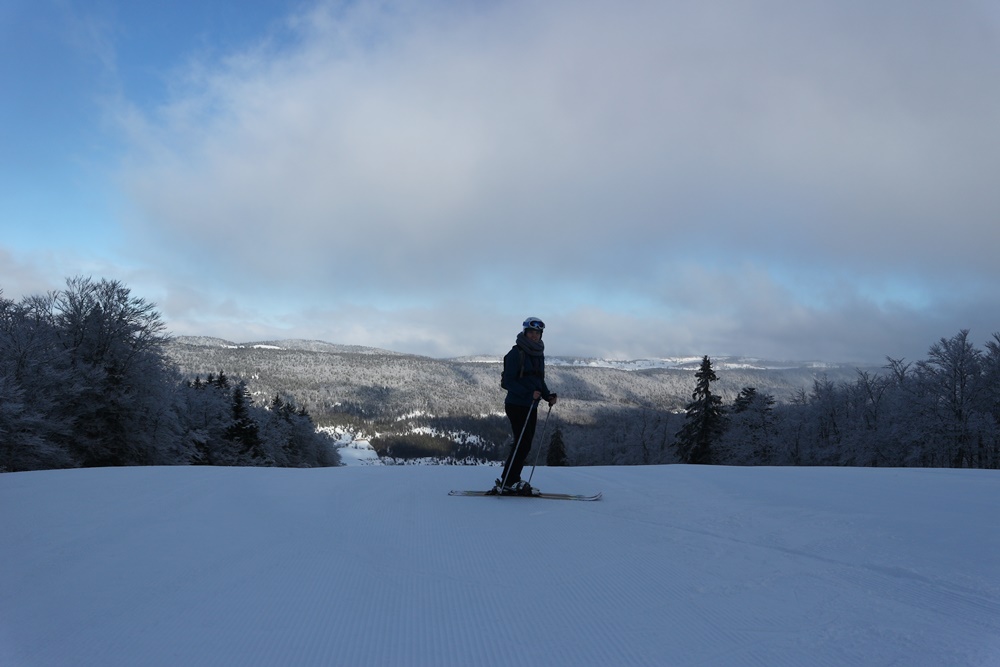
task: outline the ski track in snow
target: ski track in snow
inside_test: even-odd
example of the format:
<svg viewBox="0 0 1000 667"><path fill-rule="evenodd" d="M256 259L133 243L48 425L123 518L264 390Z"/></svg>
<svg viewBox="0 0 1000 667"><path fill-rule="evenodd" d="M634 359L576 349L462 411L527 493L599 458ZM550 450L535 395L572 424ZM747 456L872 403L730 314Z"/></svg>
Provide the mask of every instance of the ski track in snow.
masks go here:
<svg viewBox="0 0 1000 667"><path fill-rule="evenodd" d="M54 665L683 665L714 666L884 665L1000 665L1000 529L996 520L1000 483L997 471L742 468L678 466L538 469L533 482L547 491L605 492L600 502L446 496L449 489L487 487L495 470L490 468L389 466L308 470L193 468L142 468L0 474L0 665L15 667Z"/></svg>

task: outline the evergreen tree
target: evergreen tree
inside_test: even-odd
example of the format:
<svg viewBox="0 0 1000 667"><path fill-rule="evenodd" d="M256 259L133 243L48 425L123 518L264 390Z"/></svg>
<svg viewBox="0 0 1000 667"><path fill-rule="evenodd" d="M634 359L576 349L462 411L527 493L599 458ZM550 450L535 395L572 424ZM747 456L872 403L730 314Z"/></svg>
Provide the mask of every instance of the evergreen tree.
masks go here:
<svg viewBox="0 0 1000 667"><path fill-rule="evenodd" d="M220 465L234 462L227 452L230 448L226 436L232 422L232 400L228 389L217 384L215 375L210 372L205 383L196 377L194 384L189 384L183 398L185 407L184 418L187 439L192 450L188 461L193 464Z"/></svg>
<svg viewBox="0 0 1000 667"><path fill-rule="evenodd" d="M264 465L273 464L268 458L263 450L258 424L251 413L253 407L252 400L245 382L240 379L233 391L232 398L232 422L226 433L226 439L235 445L237 465Z"/></svg>
<svg viewBox="0 0 1000 667"><path fill-rule="evenodd" d="M721 440L722 445L713 451L714 462L730 465L770 465L776 462L772 444L773 432L775 419L774 412L775 399L770 394L760 392L754 387L743 387L732 404L731 413L727 418L725 432Z"/></svg>
<svg viewBox="0 0 1000 667"><path fill-rule="evenodd" d="M563 466L567 465L567 460L565 447L563 439L562 429L557 426L550 439L546 460L547 466Z"/></svg>
<svg viewBox="0 0 1000 667"><path fill-rule="evenodd" d="M744 412L750 409L757 396L757 391L756 387L743 387L733 402L733 412L737 414Z"/></svg>
<svg viewBox="0 0 1000 667"><path fill-rule="evenodd" d="M713 445L724 432L724 416L721 397L712 394L710 384L718 379L712 368L710 358L706 355L703 359L699 370L696 374L696 388L692 395L692 400L686 407L685 423L677 434L676 444L680 460L685 463L698 464L709 464L713 462L712 451Z"/></svg>
<svg viewBox="0 0 1000 667"><path fill-rule="evenodd" d="M262 425L261 436L270 449L270 454L276 465L284 467L299 467L302 463L301 448L302 444L297 441L294 421L298 419L294 405L282 399L280 394L276 394L272 400L268 412L267 419Z"/></svg>

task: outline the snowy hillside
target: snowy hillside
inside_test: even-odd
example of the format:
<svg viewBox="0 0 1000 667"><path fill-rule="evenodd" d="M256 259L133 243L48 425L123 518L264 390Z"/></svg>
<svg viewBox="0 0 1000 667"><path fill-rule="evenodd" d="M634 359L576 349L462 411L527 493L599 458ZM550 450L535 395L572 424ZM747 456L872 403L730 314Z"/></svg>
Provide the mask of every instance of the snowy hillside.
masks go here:
<svg viewBox="0 0 1000 667"><path fill-rule="evenodd" d="M498 393L501 353L440 360L386 350L302 340L269 341L239 344L212 338L180 336L170 340L166 351L187 377L224 371L229 375L245 379L255 395L266 401L276 393L294 395L298 404L310 406L313 417L322 417L332 404L357 403L369 415L379 410L402 415L421 409L441 414L449 412L473 415L496 409ZM558 387L561 394L587 403L592 409L626 405L680 407L687 403L702 357L614 360L548 355L546 359L550 384ZM834 382L856 380L858 366L840 363L771 361L745 357L725 356L712 359L719 376L719 391L734 396L747 385L786 401L821 377ZM876 374L881 368L860 368Z"/></svg>
<svg viewBox="0 0 1000 667"><path fill-rule="evenodd" d="M604 492L604 501L590 503L514 498L453 498L447 490L488 486L493 467L356 467L323 469L123 468L0 474L0 664L9 667L175 665L768 665L999 665L1000 655L1000 527L997 522L1000 481L996 471L802 468L642 467L537 469L534 482L547 491Z"/></svg>
<svg viewBox="0 0 1000 667"><path fill-rule="evenodd" d="M392 445L409 449L400 457L421 456L497 459L509 433L499 381L501 355L440 359L312 341L286 340L236 344L218 339L176 337L167 344L166 352L188 381L224 373L231 379L243 379L256 403L267 406L276 396L305 409L317 425L361 430L383 454ZM572 465L591 465L671 463L677 460L672 443L681 423L677 417L690 402L701 357L618 361L549 355L546 381L560 397L556 418ZM743 357L717 357L717 380L713 390L729 404L747 387L787 404L813 388L816 382L855 383L861 370L875 377L880 369L861 369L843 364L768 361ZM787 460L828 463L833 461L782 455L783 459L765 460L768 464ZM436 433L436 441L414 435Z"/></svg>

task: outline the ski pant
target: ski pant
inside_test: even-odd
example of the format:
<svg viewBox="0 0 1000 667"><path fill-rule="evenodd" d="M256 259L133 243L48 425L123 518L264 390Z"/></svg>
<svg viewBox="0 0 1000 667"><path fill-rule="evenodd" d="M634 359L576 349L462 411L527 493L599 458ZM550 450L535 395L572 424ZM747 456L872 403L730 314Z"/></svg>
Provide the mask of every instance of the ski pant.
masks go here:
<svg viewBox="0 0 1000 667"><path fill-rule="evenodd" d="M506 460L501 481L505 480L508 485L520 481L524 463L531 447L537 421L537 410L532 406L505 404L505 411L510 422L513 434L513 443L511 447L511 451ZM520 444L517 443L520 437Z"/></svg>

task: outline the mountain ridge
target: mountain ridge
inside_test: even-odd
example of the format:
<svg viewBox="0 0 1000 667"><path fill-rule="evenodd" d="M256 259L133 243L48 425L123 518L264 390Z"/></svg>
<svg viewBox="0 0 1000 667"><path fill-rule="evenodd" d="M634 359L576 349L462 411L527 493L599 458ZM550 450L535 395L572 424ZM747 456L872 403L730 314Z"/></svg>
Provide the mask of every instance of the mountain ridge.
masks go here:
<svg viewBox="0 0 1000 667"><path fill-rule="evenodd" d="M504 393L499 386L501 356L478 355L447 360L380 349L292 339L236 343L215 338L179 337L167 342L167 353L189 380L221 372L244 381L255 400L266 405L276 397L307 409L318 426L336 429L370 439L381 455L397 456L403 449L413 455L414 442L428 452L424 456L469 457L469 443L481 443L471 455L493 460L503 455L510 431L503 410ZM551 390L560 395L552 430L559 428L572 450L574 464L642 463L672 460L665 448L680 427L702 357L619 361L547 356L546 380ZM748 357L713 358L719 380L712 387L728 404L747 386L774 397L779 402L790 402L809 392L817 381L853 382L862 369L845 364L769 362Z"/></svg>
<svg viewBox="0 0 1000 667"><path fill-rule="evenodd" d="M422 358L438 361L461 363L499 363L503 355L478 354L452 357L433 357L368 346L334 343L316 339L275 339L240 343L216 337L190 336L175 336L170 339L179 344L200 347L218 347L230 349L270 349L320 351L347 354L364 354ZM547 366L564 366L594 368L611 368L629 371L662 368L685 370L697 370L703 357L695 355L628 359L613 359L564 355L546 355ZM859 365L845 362L814 360L773 360L737 355L709 355L715 369L786 370L801 368L821 370L828 369L856 369ZM860 365L865 368L871 365Z"/></svg>

